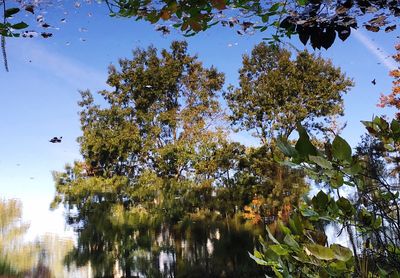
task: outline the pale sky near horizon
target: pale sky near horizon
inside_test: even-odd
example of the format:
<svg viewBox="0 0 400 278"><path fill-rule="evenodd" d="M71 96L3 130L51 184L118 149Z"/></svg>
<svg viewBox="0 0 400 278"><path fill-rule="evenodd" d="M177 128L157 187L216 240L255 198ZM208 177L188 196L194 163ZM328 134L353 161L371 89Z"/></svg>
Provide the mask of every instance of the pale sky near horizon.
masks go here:
<svg viewBox="0 0 400 278"><path fill-rule="evenodd" d="M0 67L0 116L2 120L0 124L0 198L17 198L22 201L24 208L23 219L31 223L29 235L30 239L47 232L53 232L62 235L72 235L71 231L66 232L61 209L50 213L49 205L54 195L54 186L51 174L52 170L62 170L64 165L80 158L79 149L76 139L80 134L80 127L77 102L79 98L78 90L88 89L95 91L104 88L109 63L116 64L120 57L131 57L132 48L146 47L152 44L158 48L167 48L173 39L186 39L174 30L170 36L164 36L154 30L154 26L144 22L137 22L127 19L108 18L106 10L96 6L99 4L83 5L78 9L73 6L74 2L67 1L69 6L55 9L50 13L44 15L49 24L60 29L52 29L54 36L48 39L7 39L7 49L10 72L6 72ZM391 33L373 33L359 29L344 43L338 39L330 50L316 51L324 57L332 59L333 64L341 67L344 72L355 81L355 86L345 97L345 117L341 120L347 123L347 127L342 134L354 147L364 131L360 120L370 120L373 115L394 114L392 109L381 109L376 107L380 93L389 93L392 80L388 75L389 69L399 65L386 57L394 52L394 45L399 42L397 30ZM216 27L188 39L190 53L197 54L206 66L214 65L226 75L226 84L237 84L238 70L241 65L241 55L250 52L253 46L261 41L266 34L257 34L250 36L238 36L234 30L220 27ZM254 142L247 133L232 136L237 140L250 144ZM63 136L62 144L52 144L47 141L54 136ZM300 49L304 49L296 36L290 41ZM377 83L375 87L370 82L375 78ZM61 18L66 18L66 23L61 22Z"/></svg>

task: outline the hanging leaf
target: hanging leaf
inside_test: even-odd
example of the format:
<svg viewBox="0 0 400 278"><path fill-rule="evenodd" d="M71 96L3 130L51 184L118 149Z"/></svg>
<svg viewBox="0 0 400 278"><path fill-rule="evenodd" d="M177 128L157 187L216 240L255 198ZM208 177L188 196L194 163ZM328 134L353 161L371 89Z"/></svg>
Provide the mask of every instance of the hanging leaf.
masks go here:
<svg viewBox="0 0 400 278"><path fill-rule="evenodd" d="M395 30L397 26L396 25L393 25L386 27L385 30L386 33L391 32Z"/></svg>
<svg viewBox="0 0 400 278"><path fill-rule="evenodd" d="M28 23L27 25L25 22L22 22L15 24L10 27L17 30L23 29L28 27Z"/></svg>
<svg viewBox="0 0 400 278"><path fill-rule="evenodd" d="M296 149L290 144L289 144L285 138L279 137L277 140L277 147L281 150L284 155L290 157L294 157L298 156L298 153Z"/></svg>
<svg viewBox="0 0 400 278"><path fill-rule="evenodd" d="M310 155L317 155L317 151L315 147L311 142L306 130L299 124L298 123L297 128L297 129L299 133L299 138L295 146L295 148L301 156L306 157Z"/></svg>
<svg viewBox="0 0 400 278"><path fill-rule="evenodd" d="M9 18L20 11L20 9L18 8L9 8L11 9L7 9L4 13L4 17L6 18Z"/></svg>
<svg viewBox="0 0 400 278"><path fill-rule="evenodd" d="M324 211L328 205L329 199L328 195L324 192L321 190L320 190L317 195L312 198L312 203L316 210L320 211Z"/></svg>
<svg viewBox="0 0 400 278"><path fill-rule="evenodd" d="M353 256L353 255L352 251L348 248L342 246L338 244L333 244L329 247L333 250L336 259L342 261L346 261L350 260Z"/></svg>
<svg viewBox="0 0 400 278"><path fill-rule="evenodd" d="M352 160L352 156L351 158L352 152L350 145L344 140L344 139L339 136L336 136L332 144L332 155L337 159L343 161L351 162Z"/></svg>
<svg viewBox="0 0 400 278"><path fill-rule="evenodd" d="M350 36L351 32L351 28L346 26L347 27L343 26L338 26L337 25L336 30L338 33L338 37L343 41L344 41Z"/></svg>
<svg viewBox="0 0 400 278"><path fill-rule="evenodd" d="M379 32L380 28L377 26L369 25L365 25L365 28L369 31L375 32Z"/></svg>
<svg viewBox="0 0 400 278"><path fill-rule="evenodd" d="M325 169L332 169L332 165L331 162L330 162L324 158L320 156L316 156L310 155L309 157L310 161L314 162L315 163L319 166Z"/></svg>
<svg viewBox="0 0 400 278"><path fill-rule="evenodd" d="M333 44L335 40L336 36L336 33L334 29L332 28L327 28L323 33L322 31L321 42L321 46L326 49L330 48Z"/></svg>
<svg viewBox="0 0 400 278"><path fill-rule="evenodd" d="M317 244L306 244L305 247L304 247L307 254L311 254L312 255L318 259L323 260L331 260L335 259L335 254L330 248Z"/></svg>
<svg viewBox="0 0 400 278"><path fill-rule="evenodd" d="M298 24L296 32L297 31L298 32L300 41L305 45L306 45L310 37L310 29L308 28L303 27L299 25Z"/></svg>
<svg viewBox="0 0 400 278"><path fill-rule="evenodd" d="M32 5L27 5L27 7L26 5L24 9L29 12L33 14L34 14L34 6Z"/></svg>
<svg viewBox="0 0 400 278"><path fill-rule="evenodd" d="M284 256L289 254L289 251L281 246L280 243L278 246L278 244L276 245L269 245L268 247L275 253L280 256Z"/></svg>
<svg viewBox="0 0 400 278"><path fill-rule="evenodd" d="M343 197L340 197L336 202L337 206L338 204L339 209L341 209L344 214L349 217L353 215L355 212L355 210L353 206L349 200Z"/></svg>

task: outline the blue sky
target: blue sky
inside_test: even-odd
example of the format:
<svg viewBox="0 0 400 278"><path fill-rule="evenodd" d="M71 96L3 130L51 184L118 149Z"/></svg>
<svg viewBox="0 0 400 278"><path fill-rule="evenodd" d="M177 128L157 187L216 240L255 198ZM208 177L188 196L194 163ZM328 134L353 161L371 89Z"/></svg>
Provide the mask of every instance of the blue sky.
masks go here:
<svg viewBox="0 0 400 278"><path fill-rule="evenodd" d="M7 48L10 71L8 74L0 68L0 131L0 197L21 199L24 206L24 219L31 223L30 239L45 232L54 232L71 236L71 231L66 232L61 210L50 212L49 205L54 194L54 186L51 174L52 170L62 170L65 163L72 162L80 157L76 139L80 134L77 102L79 98L78 90L88 89L95 91L104 88L107 74L107 66L111 63L116 64L119 57L131 57L131 51L136 47L146 47L151 44L159 48L168 47L173 39L186 39L174 30L170 36L164 36L154 30L154 26L147 23L124 19L109 18L105 9L100 8L98 4L84 5L75 9L73 1L67 1L69 6L52 8L44 15L46 22L58 29L52 29L54 36L48 39L7 39ZM388 74L389 68L397 66L393 61L384 57L394 53L397 31L388 34L367 32L360 29L344 43L339 40L328 51L322 50L317 52L330 59L355 81L356 86L345 97L345 117L341 120L347 122L347 127L342 134L352 145L356 144L364 130L360 121L371 119L372 115L393 114L393 110L376 108L380 93L386 93L390 91L392 81ZM188 39L190 53L196 53L206 66L214 65L226 74L226 84L236 84L242 55L250 52L253 46L261 41L266 34L257 34L250 36L240 36L232 29L217 27ZM234 137L238 140L249 143L255 142L247 135L243 133ZM47 141L54 136L63 136L63 142L59 144L52 144ZM304 48L295 37L292 41L300 50ZM371 82L375 77L377 83L374 87ZM62 23L61 18L66 18L66 22Z"/></svg>

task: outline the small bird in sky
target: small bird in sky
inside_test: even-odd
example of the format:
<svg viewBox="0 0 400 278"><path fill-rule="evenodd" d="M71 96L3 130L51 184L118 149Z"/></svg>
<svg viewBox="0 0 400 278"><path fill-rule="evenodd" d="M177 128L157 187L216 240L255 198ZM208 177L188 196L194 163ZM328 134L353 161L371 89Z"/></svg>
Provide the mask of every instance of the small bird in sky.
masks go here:
<svg viewBox="0 0 400 278"><path fill-rule="evenodd" d="M49 142L54 143L61 143L62 139L62 136L58 137L53 137L53 138L49 140Z"/></svg>
<svg viewBox="0 0 400 278"><path fill-rule="evenodd" d="M370 82L374 85L376 85L376 79L374 79Z"/></svg>

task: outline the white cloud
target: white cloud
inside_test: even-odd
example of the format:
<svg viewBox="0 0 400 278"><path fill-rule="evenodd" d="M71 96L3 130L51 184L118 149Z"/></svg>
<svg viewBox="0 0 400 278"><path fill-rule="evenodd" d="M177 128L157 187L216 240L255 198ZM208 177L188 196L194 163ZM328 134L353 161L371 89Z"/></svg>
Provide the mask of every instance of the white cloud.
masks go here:
<svg viewBox="0 0 400 278"><path fill-rule="evenodd" d="M40 43L27 39L27 41L23 40L18 40L18 42L11 45L13 51L9 51L12 55L11 61L16 58L23 61L32 60L32 66L44 71L48 74L63 80L76 88L99 88L104 87L106 79L107 73L105 70L100 72L81 62L67 56L61 54Z"/></svg>
<svg viewBox="0 0 400 278"><path fill-rule="evenodd" d="M383 47L373 41L361 31L354 29L352 31L356 39L360 41L385 67L389 70L392 70L397 68L397 66L395 62L390 55L383 50L382 51Z"/></svg>

